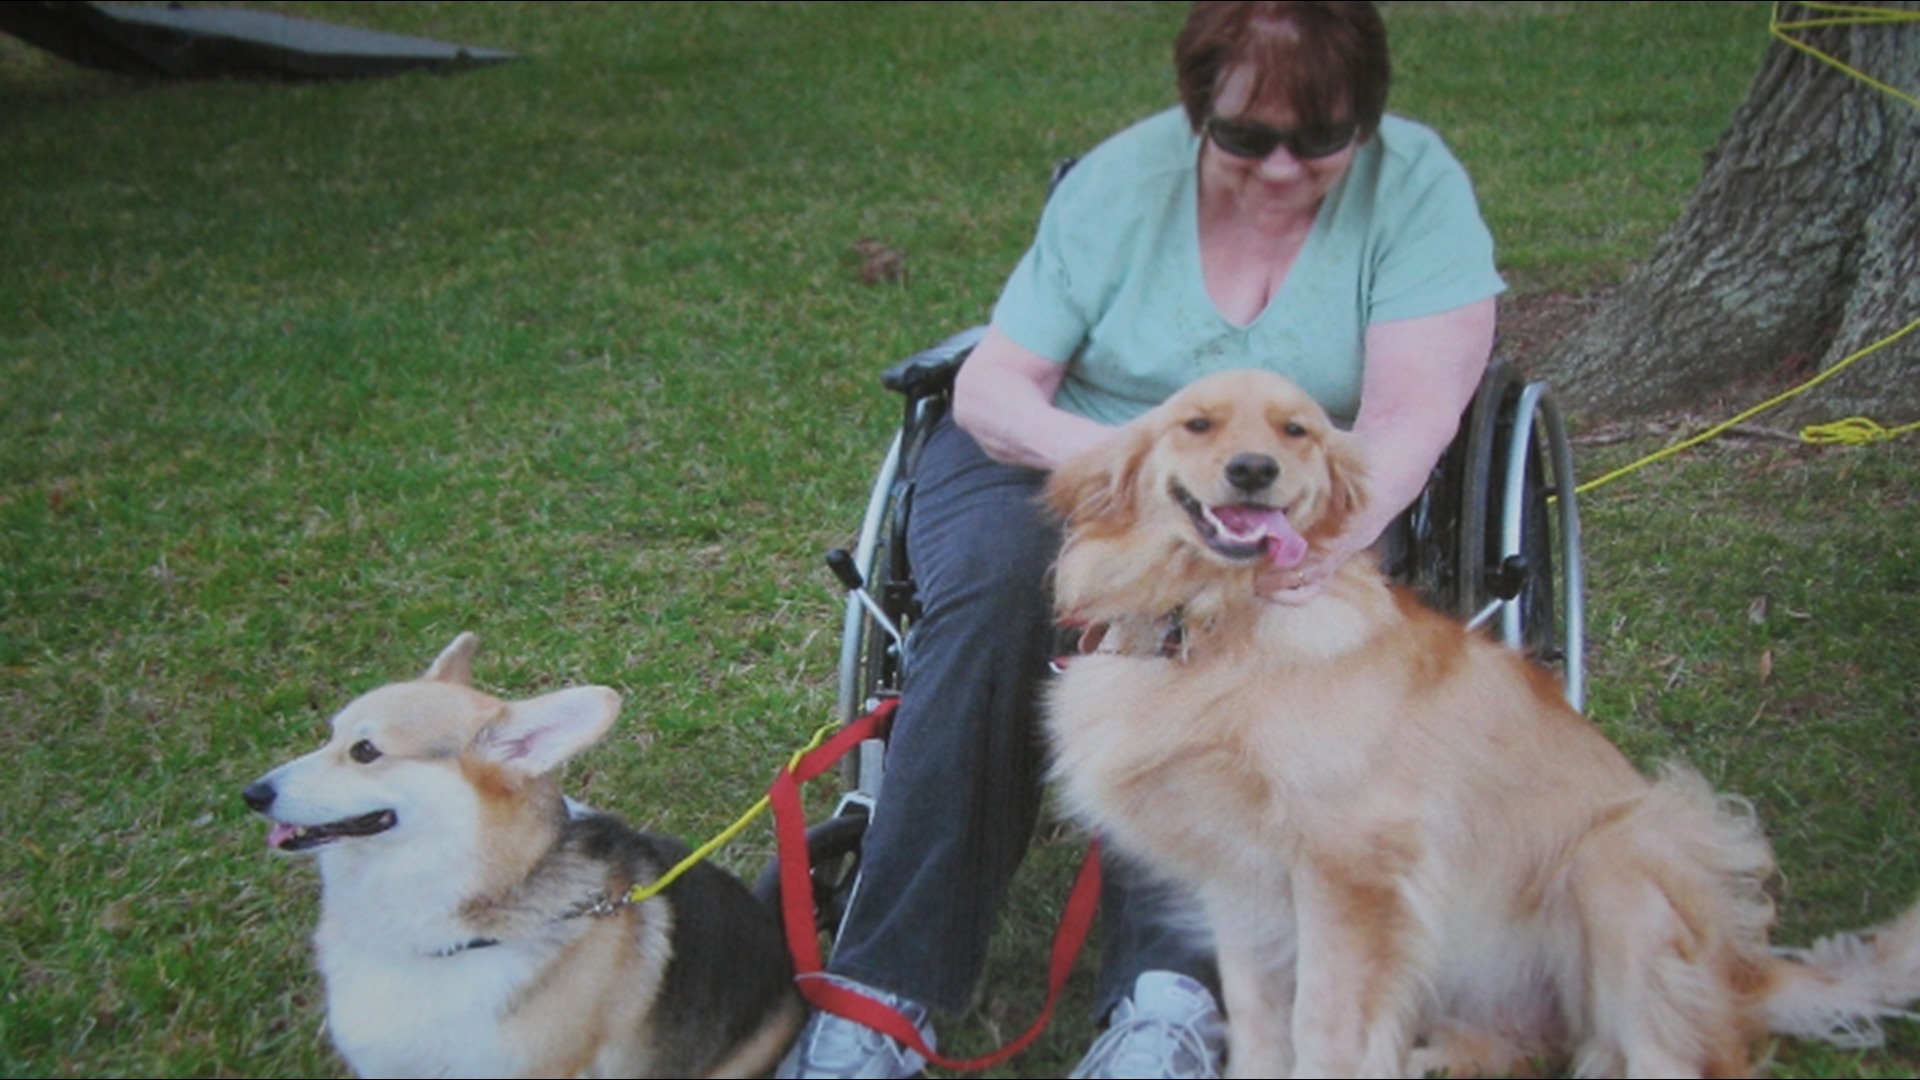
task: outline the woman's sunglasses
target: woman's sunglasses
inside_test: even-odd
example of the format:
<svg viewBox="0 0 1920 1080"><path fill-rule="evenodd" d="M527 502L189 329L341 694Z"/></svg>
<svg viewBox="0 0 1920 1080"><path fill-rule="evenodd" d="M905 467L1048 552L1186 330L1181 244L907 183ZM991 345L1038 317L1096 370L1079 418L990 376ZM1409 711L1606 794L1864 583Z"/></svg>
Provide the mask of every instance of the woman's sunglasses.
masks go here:
<svg viewBox="0 0 1920 1080"><path fill-rule="evenodd" d="M1251 120L1227 119L1216 116L1208 119L1204 125L1206 133L1221 150L1236 157L1247 159L1264 159L1283 144L1294 158L1305 161L1323 158L1339 153L1353 144L1358 132L1359 122L1351 120L1328 123L1303 124L1291 129L1279 129Z"/></svg>

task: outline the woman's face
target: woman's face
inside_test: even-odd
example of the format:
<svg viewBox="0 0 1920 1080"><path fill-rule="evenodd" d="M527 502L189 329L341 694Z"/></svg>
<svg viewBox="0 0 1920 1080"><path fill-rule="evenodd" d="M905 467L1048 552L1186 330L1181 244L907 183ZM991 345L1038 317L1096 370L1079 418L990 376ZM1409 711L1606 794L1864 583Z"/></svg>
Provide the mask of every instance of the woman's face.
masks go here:
<svg viewBox="0 0 1920 1080"><path fill-rule="evenodd" d="M1202 190L1226 196L1237 212L1280 222L1316 213L1326 194L1350 166L1358 146L1357 140L1332 155L1309 159L1298 158L1283 143L1261 158L1238 157L1222 149L1211 137L1204 140L1200 163ZM1222 119L1253 121L1275 129L1290 130L1299 122L1290 108L1280 104L1250 102L1253 71L1245 66L1230 69L1214 101L1213 115Z"/></svg>

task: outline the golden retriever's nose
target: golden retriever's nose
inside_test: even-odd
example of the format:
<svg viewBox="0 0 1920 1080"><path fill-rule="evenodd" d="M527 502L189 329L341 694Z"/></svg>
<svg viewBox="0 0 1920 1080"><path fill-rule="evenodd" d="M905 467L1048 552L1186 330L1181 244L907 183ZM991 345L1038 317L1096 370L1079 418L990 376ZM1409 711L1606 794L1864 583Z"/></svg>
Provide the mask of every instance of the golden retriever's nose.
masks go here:
<svg viewBox="0 0 1920 1080"><path fill-rule="evenodd" d="M1234 456L1225 467L1225 475L1228 483L1236 489L1250 494L1263 490L1272 485L1280 471L1280 464L1272 457L1264 454L1245 453Z"/></svg>

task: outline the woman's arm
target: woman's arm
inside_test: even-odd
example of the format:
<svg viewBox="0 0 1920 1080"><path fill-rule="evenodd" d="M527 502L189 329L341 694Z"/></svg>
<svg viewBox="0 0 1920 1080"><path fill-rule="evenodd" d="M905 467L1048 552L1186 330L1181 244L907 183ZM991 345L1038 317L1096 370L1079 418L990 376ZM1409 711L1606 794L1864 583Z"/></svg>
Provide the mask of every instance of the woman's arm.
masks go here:
<svg viewBox="0 0 1920 1080"><path fill-rule="evenodd" d="M1370 327L1366 337L1367 359L1360 407L1353 430L1369 458L1371 502L1367 512L1357 516L1349 530L1353 552L1371 546L1390 523L1418 497L1430 479L1431 470L1449 446L1486 370L1493 346L1496 301L1489 299L1427 317L1383 323Z"/></svg>
<svg viewBox="0 0 1920 1080"><path fill-rule="evenodd" d="M1427 484L1433 468L1454 437L1460 419L1476 391L1493 349L1496 301L1490 298L1433 315L1371 325L1365 336L1366 358L1359 411L1353 429L1365 452L1369 468L1369 502L1339 537L1289 572L1270 570L1262 575L1261 588L1280 600L1305 599L1349 558L1371 546L1397 515L1415 500Z"/></svg>
<svg viewBox="0 0 1920 1080"><path fill-rule="evenodd" d="M955 423L972 435L989 456L1004 463L1049 471L1069 458L1111 436L1112 428L1056 408L1052 402L1064 376L1065 365L1030 351L991 326L956 376L953 405Z"/></svg>

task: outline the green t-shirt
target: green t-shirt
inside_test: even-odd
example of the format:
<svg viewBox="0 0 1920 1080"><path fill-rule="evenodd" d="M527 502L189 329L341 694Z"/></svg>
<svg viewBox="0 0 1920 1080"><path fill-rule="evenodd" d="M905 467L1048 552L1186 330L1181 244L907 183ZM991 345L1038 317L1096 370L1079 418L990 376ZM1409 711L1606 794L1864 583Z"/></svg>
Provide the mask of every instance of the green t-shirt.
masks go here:
<svg viewBox="0 0 1920 1080"><path fill-rule="evenodd" d="M1431 129L1388 115L1325 198L1308 239L1279 292L1250 326L1236 326L1218 312L1204 286L1198 243L1196 170L1201 141L1175 108L1138 123L1099 145L1072 169L1048 202L1033 245L1013 272L993 313L993 323L1019 345L1069 366L1054 403L1068 411L1107 423L1124 423L1205 374L1237 368L1267 368L1295 380L1341 422L1350 422L1358 409L1367 325L1444 312L1497 294L1505 288L1494 266L1492 241L1463 168Z"/></svg>

